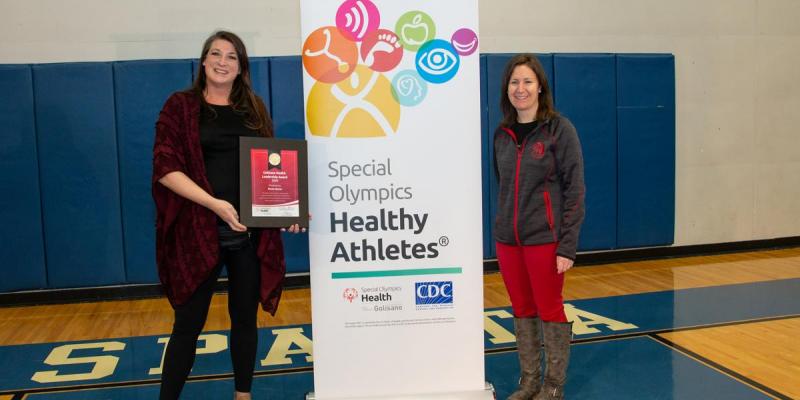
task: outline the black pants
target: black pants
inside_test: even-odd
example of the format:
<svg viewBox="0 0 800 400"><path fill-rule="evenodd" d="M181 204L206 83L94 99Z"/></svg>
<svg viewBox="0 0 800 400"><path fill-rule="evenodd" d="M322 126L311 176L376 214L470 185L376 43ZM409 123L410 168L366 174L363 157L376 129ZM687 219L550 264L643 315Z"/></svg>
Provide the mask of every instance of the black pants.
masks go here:
<svg viewBox="0 0 800 400"><path fill-rule="evenodd" d="M195 359L195 351L198 337L205 323L215 284L220 274L223 264L227 266L229 287L228 308L231 321L230 349L235 381L236 391L250 393L257 349L257 312L259 300L260 276L260 262L256 254L256 234L251 239L246 236L231 239L230 230L226 227L220 227L221 248L220 255L220 264L212 272L209 278L200 286L186 303L175 308L175 319L172 332L166 350L160 392L160 400L178 399Z"/></svg>

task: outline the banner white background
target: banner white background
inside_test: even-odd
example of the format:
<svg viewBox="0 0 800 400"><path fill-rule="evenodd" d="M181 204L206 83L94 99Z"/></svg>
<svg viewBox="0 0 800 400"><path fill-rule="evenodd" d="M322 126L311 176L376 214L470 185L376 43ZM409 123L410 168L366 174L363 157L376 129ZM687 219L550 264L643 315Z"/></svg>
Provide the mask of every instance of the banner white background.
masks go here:
<svg viewBox="0 0 800 400"><path fill-rule="evenodd" d="M368 397L484 390L482 263L479 51L457 57L457 72L453 75L447 54L441 53L432 60L444 63L432 68L451 72L447 82L425 84L424 98L414 105L402 105L386 86L402 71L415 70L417 52L405 48L399 64L387 71L374 72L365 65L388 53L359 54L357 71L338 82L319 82L320 70L312 64L325 50L336 59L347 61L336 35L337 13L343 2L303 0L301 4L306 122L306 136L309 146L309 170L311 222L310 247L315 395L317 399ZM370 22L379 12L381 28L398 34L380 36L384 50L415 35L432 35L449 43L455 32L465 27L478 34L478 1L445 1L347 1L345 13L371 29ZM392 222L379 217L390 213L407 215L393 222L403 229L390 229ZM412 19L411 11L423 12L430 20ZM421 305L416 302L434 299L439 304ZM338 101L351 94L349 106ZM339 73L351 67L339 62ZM373 122L384 117L389 125ZM408 37L400 36L405 23ZM331 29L321 36L323 26ZM362 249L364 243L375 251ZM367 39L355 45L360 49ZM428 21L428 28L418 27Z"/></svg>

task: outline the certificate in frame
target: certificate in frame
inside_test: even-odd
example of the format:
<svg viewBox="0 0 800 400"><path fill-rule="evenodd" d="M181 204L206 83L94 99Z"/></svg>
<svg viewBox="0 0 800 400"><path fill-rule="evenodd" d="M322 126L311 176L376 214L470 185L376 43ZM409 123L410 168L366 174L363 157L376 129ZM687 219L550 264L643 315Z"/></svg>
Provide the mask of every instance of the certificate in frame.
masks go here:
<svg viewBox="0 0 800 400"><path fill-rule="evenodd" d="M308 228L308 174L307 145L305 140L296 140L259 137L239 137L240 203L240 221L244 226L266 228L287 227L296 224L304 228Z"/></svg>

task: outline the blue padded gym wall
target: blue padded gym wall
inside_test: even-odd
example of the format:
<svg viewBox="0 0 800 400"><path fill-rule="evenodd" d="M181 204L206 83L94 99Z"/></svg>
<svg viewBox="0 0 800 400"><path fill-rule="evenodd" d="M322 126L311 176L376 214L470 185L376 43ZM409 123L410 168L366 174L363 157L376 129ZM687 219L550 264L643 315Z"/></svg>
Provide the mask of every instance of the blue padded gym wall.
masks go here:
<svg viewBox="0 0 800 400"><path fill-rule="evenodd" d="M114 90L116 106L117 137L118 141L121 196L125 257L126 283L157 283L158 279L155 263L155 209L151 194L152 152L155 133L155 125L162 107L169 95L174 92L190 86L192 73L190 60L149 60L121 62L114 63Z"/></svg>
<svg viewBox="0 0 800 400"><path fill-rule="evenodd" d="M485 132L488 150L484 157L488 157L489 195L489 208L484 207L484 212L490 215L488 226L484 224L484 244L488 243L488 249L484 247L484 258L496 258L496 253L493 236L494 218L496 211L498 190L494 164L493 143L494 132L499 125L503 116L500 107L500 96L506 94L506 89L501 87L505 65L514 54L491 54L486 56L486 66L485 71L487 86L487 94L486 101L488 105L488 110L486 114L486 128ZM551 90L554 75L553 68L553 56L549 54L536 54L541 63L551 84Z"/></svg>
<svg viewBox="0 0 800 400"><path fill-rule="evenodd" d="M39 65L33 67L35 109L40 167L42 204L48 280L49 287L53 288L119 284L125 281L119 189L119 176L115 125L112 68L111 63L71 63Z"/></svg>
<svg viewBox="0 0 800 400"><path fill-rule="evenodd" d="M197 77L198 69L200 64L198 59L195 59L191 61L192 63L192 83Z"/></svg>
<svg viewBox="0 0 800 400"><path fill-rule="evenodd" d="M489 154L492 150L492 144L490 138L489 129L487 118L489 106L488 97L488 80L486 75L487 65L487 59L486 55L480 55L480 93L481 125L481 157L482 179L482 196L483 258L489 258L492 253L493 245L493 241L486 227L492 226L493 216L488 211L491 205L490 186L490 177L493 167L489 162Z"/></svg>
<svg viewBox="0 0 800 400"><path fill-rule="evenodd" d="M4 198L0 212L8 223L0 236L8 251L0 291L157 282L154 260L154 214L150 186L152 144L157 113L170 93L189 86L198 65L197 60L147 60L106 63L80 63L0 66L0 88L15 95L13 101L0 101L0 167L0 191L15 194ZM587 187L587 215L581 234L579 251L666 245L674 241L675 167L675 83L674 56L658 54L557 54L539 56L551 83L557 108L576 125L583 146ZM304 139L304 114L301 58L297 56L251 57L251 78L255 89L270 109L278 137ZM493 230L497 191L492 146L493 134L501 118L499 100L506 90L500 87L503 70L512 54L489 54L480 56L484 259L495 258ZM284 234L288 273L300 273L309 271L308 236Z"/></svg>
<svg viewBox="0 0 800 400"><path fill-rule="evenodd" d="M272 57L270 61L272 118L274 122L276 136L282 138L305 139L305 131L301 58L297 56L284 56L282 57ZM287 272L309 272L308 234L283 234L283 240L285 248ZM309 162L313 163L314 158L313 154L309 154Z"/></svg>
<svg viewBox="0 0 800 400"><path fill-rule="evenodd" d="M4 250L2 264L3 277L0 281L0 292L43 288L47 285L43 241L38 163L34 114L34 100L31 68L27 65L16 65L12 66L0 66L0 93L7 94L0 103L0 168L0 216L4 224L0 231L0 241Z"/></svg>
<svg viewBox="0 0 800 400"><path fill-rule="evenodd" d="M270 65L271 71L271 93L274 98L272 104L272 113L277 136L284 138L305 139L305 132L301 58L297 56L282 56L280 57L272 57Z"/></svg>
<svg viewBox="0 0 800 400"><path fill-rule="evenodd" d="M674 55L617 55L618 103L618 222L617 245L621 248L673 244L674 236L675 182L675 84Z"/></svg>
<svg viewBox="0 0 800 400"><path fill-rule="evenodd" d="M270 61L268 57L250 57L250 73L252 86L257 95L261 97L265 103L267 110L271 109L270 88L271 83L270 78Z"/></svg>
<svg viewBox="0 0 800 400"><path fill-rule="evenodd" d="M612 249L616 247L617 193L617 141L616 100L616 56L609 54L556 54L554 58L555 82L554 99L557 109L573 123L577 130L581 143L584 161L586 192L586 215L581 231L579 242L580 250Z"/></svg>

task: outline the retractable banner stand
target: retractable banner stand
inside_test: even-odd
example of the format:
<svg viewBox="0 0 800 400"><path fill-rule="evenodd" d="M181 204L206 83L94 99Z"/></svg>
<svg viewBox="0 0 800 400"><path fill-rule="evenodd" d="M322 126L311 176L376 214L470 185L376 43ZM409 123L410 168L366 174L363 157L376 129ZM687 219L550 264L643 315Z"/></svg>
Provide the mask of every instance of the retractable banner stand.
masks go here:
<svg viewBox="0 0 800 400"><path fill-rule="evenodd" d="M478 14L477 0L373 0L301 0L302 54L311 213L310 246L314 364L315 399L392 398L437 398L454 393L468 394L449 398L478 398L467 393L485 393L483 342L482 244Z"/></svg>

